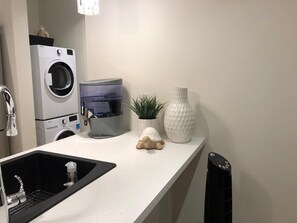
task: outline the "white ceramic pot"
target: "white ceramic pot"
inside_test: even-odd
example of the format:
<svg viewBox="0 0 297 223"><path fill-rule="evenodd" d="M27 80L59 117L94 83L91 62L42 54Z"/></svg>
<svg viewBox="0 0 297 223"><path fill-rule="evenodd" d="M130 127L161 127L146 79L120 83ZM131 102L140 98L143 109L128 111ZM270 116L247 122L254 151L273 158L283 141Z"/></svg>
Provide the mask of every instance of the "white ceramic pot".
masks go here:
<svg viewBox="0 0 297 223"><path fill-rule="evenodd" d="M169 104L165 112L164 119L164 125L166 133L168 137L172 142L179 143L186 143L191 141L195 125L195 115L193 110L191 106L188 101L188 88L177 88L177 87L173 89L172 100Z"/></svg>
<svg viewBox="0 0 297 223"><path fill-rule="evenodd" d="M140 136L144 129L148 127L152 127L156 129L159 133L159 129L158 120L156 119L138 119L138 130L139 136Z"/></svg>

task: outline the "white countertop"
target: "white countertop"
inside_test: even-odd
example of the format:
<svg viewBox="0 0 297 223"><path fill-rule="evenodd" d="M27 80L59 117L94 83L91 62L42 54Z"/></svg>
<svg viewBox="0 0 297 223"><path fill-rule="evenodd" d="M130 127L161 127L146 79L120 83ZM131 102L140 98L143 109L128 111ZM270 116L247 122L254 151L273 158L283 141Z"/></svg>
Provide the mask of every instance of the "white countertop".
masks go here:
<svg viewBox="0 0 297 223"><path fill-rule="evenodd" d="M206 138L193 138L192 141L186 144L176 144L166 140L165 147L163 150L137 150L136 145L138 141L138 136L136 132L129 132L120 136L103 139L94 139L90 138L84 133L36 148L36 149L99 160L116 163L116 167L63 201L58 204L32 221L36 223L47 222L55 222L64 223L68 222L77 223L85 222L92 223L104 222L123 223L142 222L154 208L195 156L202 148Z"/></svg>

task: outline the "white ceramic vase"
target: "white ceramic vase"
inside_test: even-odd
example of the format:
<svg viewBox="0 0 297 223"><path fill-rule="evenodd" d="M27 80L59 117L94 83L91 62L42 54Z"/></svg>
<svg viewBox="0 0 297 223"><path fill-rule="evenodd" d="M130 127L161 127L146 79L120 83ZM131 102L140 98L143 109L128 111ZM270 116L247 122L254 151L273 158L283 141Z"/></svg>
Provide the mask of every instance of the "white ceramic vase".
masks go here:
<svg viewBox="0 0 297 223"><path fill-rule="evenodd" d="M172 100L169 104L165 112L164 119L164 125L166 133L168 137L172 142L179 143L186 143L191 141L195 125L195 115L193 110L191 106L188 101L188 88L177 88L177 87L173 89Z"/></svg>
<svg viewBox="0 0 297 223"><path fill-rule="evenodd" d="M148 127L152 127L158 131L159 133L159 127L157 118L153 119L138 119L138 130L139 136L141 135L144 129Z"/></svg>

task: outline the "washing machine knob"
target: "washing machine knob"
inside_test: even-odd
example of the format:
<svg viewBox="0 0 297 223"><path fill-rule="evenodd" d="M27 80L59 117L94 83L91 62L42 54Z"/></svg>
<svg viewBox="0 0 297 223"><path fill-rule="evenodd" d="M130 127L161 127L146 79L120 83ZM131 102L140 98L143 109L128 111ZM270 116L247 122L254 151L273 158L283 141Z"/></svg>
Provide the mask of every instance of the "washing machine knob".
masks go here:
<svg viewBox="0 0 297 223"><path fill-rule="evenodd" d="M62 119L62 124L66 125L64 124L66 124L66 119Z"/></svg>
<svg viewBox="0 0 297 223"><path fill-rule="evenodd" d="M57 51L58 56L59 54L60 56L62 52L59 48Z"/></svg>

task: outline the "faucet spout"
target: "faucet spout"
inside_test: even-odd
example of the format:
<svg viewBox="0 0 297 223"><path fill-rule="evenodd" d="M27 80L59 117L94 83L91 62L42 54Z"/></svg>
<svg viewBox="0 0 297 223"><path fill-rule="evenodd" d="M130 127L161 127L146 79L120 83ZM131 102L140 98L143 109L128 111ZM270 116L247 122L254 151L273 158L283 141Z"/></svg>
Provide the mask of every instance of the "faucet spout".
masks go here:
<svg viewBox="0 0 297 223"><path fill-rule="evenodd" d="M7 114L6 136L16 136L18 132L17 131L16 119L16 115L14 103L13 99L9 90L6 86L2 85L0 85L0 92L3 96L6 106Z"/></svg>
<svg viewBox="0 0 297 223"><path fill-rule="evenodd" d="M18 180L20 184L20 188L18 192L15 193L10 195L6 195L8 208L11 208L20 204L26 201L27 200L26 195L23 184L22 179L17 175L13 176Z"/></svg>

